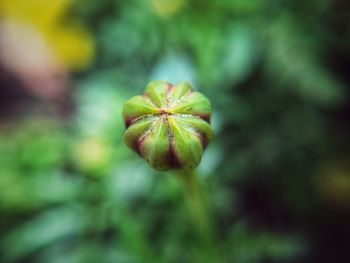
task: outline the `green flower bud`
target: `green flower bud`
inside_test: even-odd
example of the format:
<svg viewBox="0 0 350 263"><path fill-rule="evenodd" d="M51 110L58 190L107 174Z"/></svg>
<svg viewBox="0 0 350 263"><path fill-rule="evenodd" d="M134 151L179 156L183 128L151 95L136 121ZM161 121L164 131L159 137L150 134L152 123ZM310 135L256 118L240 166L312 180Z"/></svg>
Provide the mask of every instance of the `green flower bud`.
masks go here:
<svg viewBox="0 0 350 263"><path fill-rule="evenodd" d="M202 94L198 92L193 92L190 85L186 83L181 83L173 85L163 81L153 81L147 85L144 96L136 96L130 99L124 104L123 115L127 129L124 138L126 144L148 162L150 166L157 170L164 170L180 168L196 168L200 162L203 152L208 143L213 138L213 132L209 124L211 112L211 106L209 100Z"/></svg>

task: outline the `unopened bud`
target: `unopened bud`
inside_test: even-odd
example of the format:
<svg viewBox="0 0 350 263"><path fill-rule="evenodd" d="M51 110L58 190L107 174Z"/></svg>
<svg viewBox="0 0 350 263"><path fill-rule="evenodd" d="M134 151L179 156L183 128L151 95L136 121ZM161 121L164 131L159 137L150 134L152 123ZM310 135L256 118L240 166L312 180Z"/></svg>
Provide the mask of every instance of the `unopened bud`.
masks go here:
<svg viewBox="0 0 350 263"><path fill-rule="evenodd" d="M124 104L123 115L127 129L124 137L126 144L148 162L150 166L157 170L164 170L182 168L188 169L197 167L200 162L204 150L208 143L213 138L213 132L210 126L211 105L208 99L201 93L192 91L190 85L186 83L181 83L173 85L163 81L153 81L147 85L144 96L136 96L130 99Z"/></svg>

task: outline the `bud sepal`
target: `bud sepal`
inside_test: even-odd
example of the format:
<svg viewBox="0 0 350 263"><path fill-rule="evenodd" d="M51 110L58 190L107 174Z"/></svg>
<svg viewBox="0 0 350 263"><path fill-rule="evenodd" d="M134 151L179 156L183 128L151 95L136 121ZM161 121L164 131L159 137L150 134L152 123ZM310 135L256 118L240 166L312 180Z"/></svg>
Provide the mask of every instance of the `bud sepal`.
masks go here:
<svg viewBox="0 0 350 263"><path fill-rule="evenodd" d="M209 100L201 93L192 91L190 85L186 83L181 83L173 85L163 81L153 81L147 85L144 96L136 96L130 99L124 104L123 115L127 129L124 138L126 144L148 162L150 166L157 170L182 169L192 169L199 165L204 150L213 136L213 132L210 126L211 106Z"/></svg>

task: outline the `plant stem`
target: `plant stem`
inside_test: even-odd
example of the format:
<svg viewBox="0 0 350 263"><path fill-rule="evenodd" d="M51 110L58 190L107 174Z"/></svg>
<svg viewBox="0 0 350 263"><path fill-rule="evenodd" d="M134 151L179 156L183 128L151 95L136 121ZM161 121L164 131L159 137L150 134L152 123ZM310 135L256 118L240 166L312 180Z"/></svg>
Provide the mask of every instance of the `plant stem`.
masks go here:
<svg viewBox="0 0 350 263"><path fill-rule="evenodd" d="M197 227L197 231L203 234L208 230L208 225L209 225L207 212L204 204L203 199L200 182L199 184L198 180L197 175L195 170L182 170L179 175L180 179L181 179L184 185L187 196L187 201L188 205L192 218L193 222Z"/></svg>
<svg viewBox="0 0 350 263"><path fill-rule="evenodd" d="M219 262L217 260L218 256L215 250L214 237L213 231L210 220L208 211L203 198L202 188L195 170L181 170L178 176L181 180L185 188L187 200L188 207L194 228L198 237L199 244L201 248L201 259L198 258L198 262Z"/></svg>

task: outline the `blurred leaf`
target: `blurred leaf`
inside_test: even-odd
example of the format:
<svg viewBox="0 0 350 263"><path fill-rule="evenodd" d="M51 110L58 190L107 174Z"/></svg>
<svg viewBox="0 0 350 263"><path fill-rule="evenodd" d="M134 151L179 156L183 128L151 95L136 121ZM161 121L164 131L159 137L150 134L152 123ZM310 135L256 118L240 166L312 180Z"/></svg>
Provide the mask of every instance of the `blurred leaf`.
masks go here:
<svg viewBox="0 0 350 263"><path fill-rule="evenodd" d="M344 94L344 87L327 71L322 63L318 58L317 53L317 47L318 43L301 31L297 31L296 26L290 19L285 21L281 21L272 28L269 34L270 40L268 44L269 48L267 66L267 72L271 79L278 80L278 86L282 86L293 91L303 99L309 101L322 105L335 105L342 101Z"/></svg>
<svg viewBox="0 0 350 263"><path fill-rule="evenodd" d="M281 235L269 233L258 233L248 229L242 224L237 224L233 229L231 233L231 238L228 249L233 249L231 256L231 260L234 262L248 262L246 263L260 262L263 260L278 260L291 259L304 251L304 243L296 237L290 236L283 237Z"/></svg>
<svg viewBox="0 0 350 263"><path fill-rule="evenodd" d="M82 229L84 222L83 218L80 215L78 208L73 206L74 207L60 208L47 211L29 221L23 225L18 227L12 232L2 238L0 243L1 249L4 253L3 258L6 262L14 262L24 257L37 250L42 248L51 243L61 241L65 238L68 238L78 234Z"/></svg>
<svg viewBox="0 0 350 263"><path fill-rule="evenodd" d="M120 165L118 170L114 172L114 174L108 178L107 185L107 190L110 198L116 200L122 200L127 203L138 197L145 196L151 194L151 187L154 181L154 177L150 168L144 166L147 164L138 161L137 163L133 162L125 163L122 165Z"/></svg>
<svg viewBox="0 0 350 263"><path fill-rule="evenodd" d="M231 82L235 84L240 82L246 78L251 72L255 63L259 57L259 48L257 45L256 37L250 29L241 25L237 25L235 22L230 28L232 28L230 32L226 34L224 47L222 49L222 53L219 59L216 64L219 68L221 75L222 79L226 82Z"/></svg>

